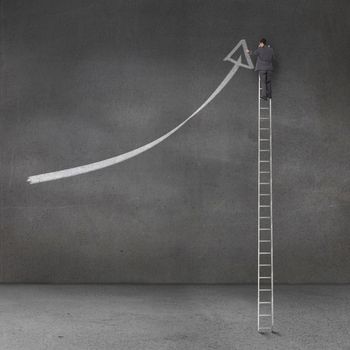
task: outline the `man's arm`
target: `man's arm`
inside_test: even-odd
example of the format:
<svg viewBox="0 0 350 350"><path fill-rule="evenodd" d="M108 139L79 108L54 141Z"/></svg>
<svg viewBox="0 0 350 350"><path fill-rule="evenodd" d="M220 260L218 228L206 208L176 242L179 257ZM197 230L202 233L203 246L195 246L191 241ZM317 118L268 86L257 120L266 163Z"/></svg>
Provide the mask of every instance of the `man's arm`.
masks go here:
<svg viewBox="0 0 350 350"><path fill-rule="evenodd" d="M271 47L272 52L272 56L273 60L276 60L276 55L273 49Z"/></svg>
<svg viewBox="0 0 350 350"><path fill-rule="evenodd" d="M249 55L258 56L259 52L258 54L258 49L257 49L254 51L247 49L246 51Z"/></svg>

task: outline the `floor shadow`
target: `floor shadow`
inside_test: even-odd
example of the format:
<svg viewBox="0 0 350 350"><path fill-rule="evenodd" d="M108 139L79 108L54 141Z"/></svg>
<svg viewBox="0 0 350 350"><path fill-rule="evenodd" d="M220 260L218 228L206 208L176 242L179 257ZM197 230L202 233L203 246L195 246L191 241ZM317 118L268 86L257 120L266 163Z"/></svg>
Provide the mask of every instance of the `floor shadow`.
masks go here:
<svg viewBox="0 0 350 350"><path fill-rule="evenodd" d="M273 331L270 332L270 331L265 332L261 331L258 333L266 337L278 336L282 336L280 332L276 331L273 330Z"/></svg>
<svg viewBox="0 0 350 350"><path fill-rule="evenodd" d="M277 331L272 331L271 333L278 336L281 336L281 333Z"/></svg>

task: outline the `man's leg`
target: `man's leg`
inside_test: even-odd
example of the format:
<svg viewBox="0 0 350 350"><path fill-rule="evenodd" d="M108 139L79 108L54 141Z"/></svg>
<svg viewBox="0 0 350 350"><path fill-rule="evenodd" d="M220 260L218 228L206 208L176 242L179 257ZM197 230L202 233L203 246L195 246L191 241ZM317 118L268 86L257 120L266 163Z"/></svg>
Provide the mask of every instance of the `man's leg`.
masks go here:
<svg viewBox="0 0 350 350"><path fill-rule="evenodd" d="M266 83L266 77L267 79L266 71L259 71L260 81L260 86L262 89L260 93L261 98L265 99L267 98Z"/></svg>
<svg viewBox="0 0 350 350"><path fill-rule="evenodd" d="M272 71L267 71L266 78L266 95L268 98L272 98Z"/></svg>

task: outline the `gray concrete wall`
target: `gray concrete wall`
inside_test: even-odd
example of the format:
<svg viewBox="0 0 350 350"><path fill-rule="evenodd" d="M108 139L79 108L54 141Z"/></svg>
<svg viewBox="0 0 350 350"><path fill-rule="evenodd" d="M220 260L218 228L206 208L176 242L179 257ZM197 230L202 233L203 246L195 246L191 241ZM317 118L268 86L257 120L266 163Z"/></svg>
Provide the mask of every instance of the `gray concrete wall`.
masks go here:
<svg viewBox="0 0 350 350"><path fill-rule="evenodd" d="M275 274L277 282L350 282L350 182L349 178L350 124L349 94L350 90L349 1L172 1L12 0L1 2L1 23L0 228L0 279L4 282L91 282L227 283L256 282L257 202L257 80L254 71L241 69L219 96L186 126L154 149L124 163L89 174L36 185L26 184L27 176L90 163L123 153L157 138L180 123L202 103L226 75L232 65L222 60L238 41L244 37L253 49L261 36L266 36L276 50L278 58L273 84L274 196L275 238Z"/></svg>

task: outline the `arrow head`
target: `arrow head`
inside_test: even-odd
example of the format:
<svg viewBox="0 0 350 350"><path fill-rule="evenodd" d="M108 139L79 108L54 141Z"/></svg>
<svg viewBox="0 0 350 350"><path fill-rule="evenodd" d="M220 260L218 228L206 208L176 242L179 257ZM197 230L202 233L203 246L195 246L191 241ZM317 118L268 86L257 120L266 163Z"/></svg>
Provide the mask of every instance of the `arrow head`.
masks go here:
<svg viewBox="0 0 350 350"><path fill-rule="evenodd" d="M255 67L254 66L250 57L249 53L247 53L247 49L248 50L246 41L243 38L224 59L224 61L228 61L233 63L236 65L249 69L253 69ZM235 55L237 58L236 60L234 57L235 52L237 54ZM242 60L242 55L243 57L243 63Z"/></svg>

